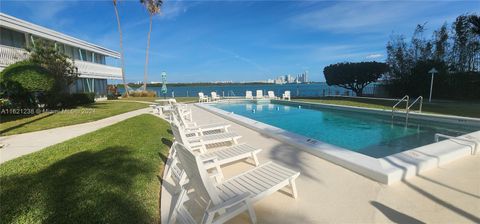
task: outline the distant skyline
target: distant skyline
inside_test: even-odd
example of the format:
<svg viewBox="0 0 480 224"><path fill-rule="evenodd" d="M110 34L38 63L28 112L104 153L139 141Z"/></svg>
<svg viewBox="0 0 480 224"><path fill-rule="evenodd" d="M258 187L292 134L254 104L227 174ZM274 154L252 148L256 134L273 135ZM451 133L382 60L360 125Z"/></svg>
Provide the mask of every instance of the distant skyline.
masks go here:
<svg viewBox="0 0 480 224"><path fill-rule="evenodd" d="M480 4L475 1L405 1L399 2L377 1L180 1L165 1L162 14L154 19L150 53L149 81L157 82L161 80L160 73L166 70L168 82L254 81L265 80L282 75L303 73L307 69L310 81L324 81L323 68L332 63L348 61L385 61L385 46L391 34L402 34L409 38L417 24L427 23L426 35L430 36L433 31L446 22L452 23L459 14L480 12ZM118 51L118 34L112 1L21 1L3 0L0 4L0 11L31 22ZM143 81L143 74L148 25L148 14L138 1L119 0L119 8L124 36L127 82Z"/></svg>

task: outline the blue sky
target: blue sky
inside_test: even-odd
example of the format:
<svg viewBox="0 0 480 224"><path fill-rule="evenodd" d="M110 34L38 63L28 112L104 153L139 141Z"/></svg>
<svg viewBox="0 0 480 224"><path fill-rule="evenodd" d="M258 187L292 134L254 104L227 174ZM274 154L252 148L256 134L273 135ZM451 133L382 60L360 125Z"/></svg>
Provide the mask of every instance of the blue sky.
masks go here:
<svg viewBox="0 0 480 224"><path fill-rule="evenodd" d="M417 24L427 22L427 32L429 37L431 32L445 22L451 23L459 14L470 12L480 12L480 3L473 1L337 1L165 1L162 14L154 19L150 54L149 81L160 81L160 71L167 71L169 82L191 82L225 80L240 81L263 80L286 74L296 74L308 70L311 80L324 82L323 69L328 64L345 61L385 61L385 46L391 34L405 34L408 38ZM22 1L2 0L0 8L2 12L118 51L118 35L114 11L111 1ZM148 26L148 15L138 1L120 1L119 7L124 35L127 81L139 81L143 79L143 73Z"/></svg>

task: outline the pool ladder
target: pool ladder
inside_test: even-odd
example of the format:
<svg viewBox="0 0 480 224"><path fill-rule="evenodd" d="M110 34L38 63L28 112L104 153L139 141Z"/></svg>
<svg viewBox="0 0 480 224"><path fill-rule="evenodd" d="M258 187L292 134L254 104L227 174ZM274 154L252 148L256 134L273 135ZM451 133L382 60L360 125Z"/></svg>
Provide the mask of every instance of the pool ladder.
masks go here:
<svg viewBox="0 0 480 224"><path fill-rule="evenodd" d="M416 104L418 101L419 105L419 109L418 112L420 113L422 112L423 100L423 96L420 96L418 97L407 107L406 112L406 121L408 121L409 114L410 112L410 108Z"/></svg>
<svg viewBox="0 0 480 224"><path fill-rule="evenodd" d="M392 120L394 117L394 113L397 106L404 101L406 101L405 111L406 113L406 122L408 122L408 121L410 110L417 102L419 104L419 108L418 112L420 113L422 112L423 100L423 96L420 96L415 99L410 105L409 102L410 97L407 95L405 95L402 99L398 100L398 101L392 108Z"/></svg>
<svg viewBox="0 0 480 224"><path fill-rule="evenodd" d="M399 100L398 101L392 108L392 119L394 118L394 114L396 107L404 101L406 101L406 105L405 109L407 112L408 114L408 111L409 97L410 96L406 95L404 97Z"/></svg>

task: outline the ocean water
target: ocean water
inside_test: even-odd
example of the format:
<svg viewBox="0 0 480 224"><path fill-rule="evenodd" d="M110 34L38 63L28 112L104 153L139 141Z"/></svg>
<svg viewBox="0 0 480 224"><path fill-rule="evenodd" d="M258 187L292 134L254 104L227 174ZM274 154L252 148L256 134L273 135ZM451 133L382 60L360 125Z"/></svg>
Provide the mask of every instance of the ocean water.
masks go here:
<svg viewBox="0 0 480 224"><path fill-rule="evenodd" d="M434 142L434 135L437 133L456 136L476 131L473 127L453 125L436 122L429 122L410 119L408 123L405 123L405 118L392 120L391 116L374 115L363 112L354 112L336 109L310 109L310 108L267 103L218 103L212 105L218 108L227 111L301 135L367 155L376 158L380 158Z"/></svg>
<svg viewBox="0 0 480 224"><path fill-rule="evenodd" d="M310 84L287 84L281 85L267 84L229 85L220 85L192 86L167 86L167 96L186 97L197 97L199 92L202 92L210 96L211 92L215 91L218 95L226 97L241 96L245 96L245 91L252 91L255 96L256 90L263 90L265 96L267 95L267 91L274 91L276 96L280 96L287 90L291 91L292 97L313 97L329 95L345 95L354 96L353 92L337 86L329 86L325 83L312 83ZM378 84L371 84L364 88L364 94L367 95L377 94L381 89ZM158 96L162 96L161 91L161 87L147 87L147 90L156 91ZM119 92L123 94L124 90L120 84Z"/></svg>

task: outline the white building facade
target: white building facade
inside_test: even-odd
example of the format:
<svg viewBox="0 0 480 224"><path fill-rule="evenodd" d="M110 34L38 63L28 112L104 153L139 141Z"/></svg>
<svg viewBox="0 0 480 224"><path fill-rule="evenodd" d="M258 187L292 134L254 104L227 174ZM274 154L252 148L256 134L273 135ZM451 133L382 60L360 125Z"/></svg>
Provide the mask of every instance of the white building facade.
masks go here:
<svg viewBox="0 0 480 224"><path fill-rule="evenodd" d="M0 71L9 65L28 58L28 52L24 49L35 46L35 42L41 39L53 42L57 49L71 58L78 69L79 74L79 78L70 88L70 93L95 92L98 99L107 95L107 80L121 80L121 68L115 65L120 57L120 53L70 36L64 34L2 13L0 13Z"/></svg>

